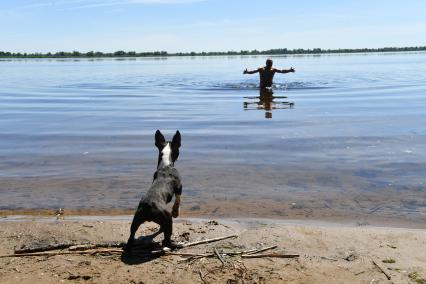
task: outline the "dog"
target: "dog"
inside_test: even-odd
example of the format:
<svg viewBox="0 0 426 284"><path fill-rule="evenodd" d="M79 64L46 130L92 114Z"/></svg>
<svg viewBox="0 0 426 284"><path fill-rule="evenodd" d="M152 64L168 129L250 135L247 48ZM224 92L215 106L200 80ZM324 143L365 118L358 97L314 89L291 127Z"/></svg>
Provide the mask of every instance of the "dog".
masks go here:
<svg viewBox="0 0 426 284"><path fill-rule="evenodd" d="M155 145L159 151L157 169L154 175L152 184L144 196L142 197L134 216L130 230L130 235L124 251L129 251L134 244L135 238L135 234L141 224L147 221L152 221L160 225L160 229L156 235L164 232L163 246L171 248L179 247L179 245L171 240L173 222L172 218L178 218L182 191L181 178L176 168L174 168L174 164L178 158L179 154L179 149L181 145L181 136L178 130L171 141L166 141L162 133L158 129L155 134ZM166 206L172 199L175 194L175 201L171 212L169 212Z"/></svg>

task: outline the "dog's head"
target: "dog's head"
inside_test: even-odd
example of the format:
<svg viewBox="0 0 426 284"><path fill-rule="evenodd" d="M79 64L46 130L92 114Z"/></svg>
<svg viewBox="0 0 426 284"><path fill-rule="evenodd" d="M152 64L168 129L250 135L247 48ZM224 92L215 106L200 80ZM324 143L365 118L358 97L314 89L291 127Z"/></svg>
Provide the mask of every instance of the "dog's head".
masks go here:
<svg viewBox="0 0 426 284"><path fill-rule="evenodd" d="M181 136L178 130L173 137L172 141L166 141L162 133L158 129L155 134L155 144L159 151L159 155L157 168L168 166L174 166L174 162L178 159L179 153L179 149L181 145Z"/></svg>

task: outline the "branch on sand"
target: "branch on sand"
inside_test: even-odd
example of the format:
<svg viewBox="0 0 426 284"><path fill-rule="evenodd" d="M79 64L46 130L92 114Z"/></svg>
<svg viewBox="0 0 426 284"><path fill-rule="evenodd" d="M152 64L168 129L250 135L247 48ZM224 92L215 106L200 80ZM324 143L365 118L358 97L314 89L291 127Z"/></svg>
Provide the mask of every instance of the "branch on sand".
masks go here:
<svg viewBox="0 0 426 284"><path fill-rule="evenodd" d="M283 258L296 258L300 256L299 254L285 254L273 253L271 254L257 254L241 255L242 258L261 258L266 257Z"/></svg>
<svg viewBox="0 0 426 284"><path fill-rule="evenodd" d="M226 239L232 238L236 238L239 236L237 235L230 235L228 236L221 237L215 238L202 240L188 243L184 244L183 243L183 247L188 247L197 245L207 243L214 242Z"/></svg>
<svg viewBox="0 0 426 284"><path fill-rule="evenodd" d="M116 242L111 242L113 243L88 243L82 244L72 243L50 244L42 247L26 248L17 249L13 252L16 254L21 254L34 253L50 251L56 250L67 249L70 251L74 251L94 249L101 248L120 248L125 246L125 243L121 242L120 243Z"/></svg>
<svg viewBox="0 0 426 284"><path fill-rule="evenodd" d="M0 258L11 257L38 256L48 256L66 254L85 254L110 253L122 253L123 251L121 248L125 246L125 243L107 243L87 244L83 244L68 243L64 244L59 244L49 245L42 247L15 250L13 254L0 256ZM183 244L183 247L195 246L201 244L214 242L226 239L239 237L236 235L227 236L202 240L194 242ZM139 251L144 254L148 254L169 253L164 248L163 250L147 251ZM62 250L64 249L69 249L66 251L53 251L56 250Z"/></svg>
<svg viewBox="0 0 426 284"><path fill-rule="evenodd" d="M97 244L66 244L48 245L43 247L15 250L15 254L0 256L0 258L15 257L40 256L69 255L93 255L105 253L106 254L122 254L125 243L99 243ZM207 257L218 257L220 261L224 264L225 262L223 255L236 256L240 256L243 258L255 258L270 257L289 258L300 257L296 254L280 254L276 253L268 254L259 254L259 253L277 248L277 245L267 247L242 251L219 251L214 247L214 253L206 253L208 254L196 253L173 252L166 248L158 249L156 250L136 249L137 255L152 255L156 254L165 255L175 255L189 258L184 260L197 259ZM227 236L202 240L183 244L183 247L188 247L238 237L237 235L231 235Z"/></svg>
<svg viewBox="0 0 426 284"><path fill-rule="evenodd" d="M225 261L223 257L218 251L215 247L214 249L214 252L217 257L221 262L224 266L225 262Z"/></svg>
<svg viewBox="0 0 426 284"><path fill-rule="evenodd" d="M93 249L95 250L75 251L46 251L42 252L26 253L13 254L9 255L4 255L0 256L0 258L15 257L37 256L44 256L65 255L71 255L69 254L80 255L87 254L94 255L100 253L122 253L122 249Z"/></svg>
<svg viewBox="0 0 426 284"><path fill-rule="evenodd" d="M378 267L381 272L386 276L388 280L391 280L391 276L387 273L383 267L376 262L377 261L372 260L373 264L377 267Z"/></svg>
<svg viewBox="0 0 426 284"><path fill-rule="evenodd" d="M75 245L69 248L70 251L81 251L93 249L102 248L122 248L127 244L123 242L119 242L121 243L103 243L91 244Z"/></svg>
<svg viewBox="0 0 426 284"><path fill-rule="evenodd" d="M16 254L20 254L33 253L47 251L55 250L64 249L71 247L75 245L75 243L62 243L60 244L50 244L46 246L40 247L31 248L27 248L15 249L14 252Z"/></svg>

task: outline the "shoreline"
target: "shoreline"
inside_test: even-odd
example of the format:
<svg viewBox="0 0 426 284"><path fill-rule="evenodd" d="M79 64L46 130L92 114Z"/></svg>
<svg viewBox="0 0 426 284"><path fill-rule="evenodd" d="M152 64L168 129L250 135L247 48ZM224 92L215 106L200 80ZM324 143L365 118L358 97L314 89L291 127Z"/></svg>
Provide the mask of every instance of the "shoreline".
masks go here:
<svg viewBox="0 0 426 284"><path fill-rule="evenodd" d="M367 228L387 228L392 229L421 230L426 230L426 224L419 221L417 222L392 218L381 218L379 217L371 218L367 221L364 219L353 219L336 216L329 218L294 218L265 217L251 217L231 216L223 217L211 215L185 214L185 212L179 217L174 219L174 223L182 223L188 220L192 222L200 222L212 220L217 220L227 223L238 223L241 225L258 224L269 225L296 225L314 227L318 227ZM25 222L29 221L44 222L50 222L63 221L76 222L97 221L101 222L124 221L131 222L134 214L133 210L114 211L78 210L67 212L63 219L58 219L52 214L53 210L46 210L36 211L26 210L24 211L0 211L0 223L7 222Z"/></svg>

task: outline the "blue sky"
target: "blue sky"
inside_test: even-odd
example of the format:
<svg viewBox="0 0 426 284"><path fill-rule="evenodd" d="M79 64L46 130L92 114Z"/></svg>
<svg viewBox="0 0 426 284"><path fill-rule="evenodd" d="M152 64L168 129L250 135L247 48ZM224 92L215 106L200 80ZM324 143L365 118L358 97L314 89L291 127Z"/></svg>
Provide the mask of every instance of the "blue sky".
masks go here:
<svg viewBox="0 0 426 284"><path fill-rule="evenodd" d="M0 0L0 50L18 52L48 52L80 50L84 52L92 50L106 51L125 50L145 51L164 50L171 52L182 51L219 51L249 49L291 48L349 48L426 45L426 0L387 1L377 0L340 1L334 0L314 1L302 0L296 1L278 0L246 1L240 0L59 0L55 1L27 0Z"/></svg>

